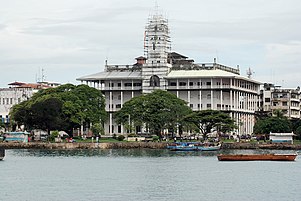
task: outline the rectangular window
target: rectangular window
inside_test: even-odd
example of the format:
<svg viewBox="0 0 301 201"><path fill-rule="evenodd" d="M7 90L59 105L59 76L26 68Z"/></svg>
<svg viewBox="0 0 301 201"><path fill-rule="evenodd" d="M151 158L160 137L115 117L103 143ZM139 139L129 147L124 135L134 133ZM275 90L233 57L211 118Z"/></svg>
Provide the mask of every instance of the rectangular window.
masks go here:
<svg viewBox="0 0 301 201"><path fill-rule="evenodd" d="M282 102L283 106L287 106L288 105L287 102L283 102L283 104Z"/></svg>
<svg viewBox="0 0 301 201"><path fill-rule="evenodd" d="M179 82L179 86L186 86L187 83L185 82Z"/></svg>
<svg viewBox="0 0 301 201"><path fill-rule="evenodd" d="M121 125L118 125L118 133L121 133Z"/></svg>
<svg viewBox="0 0 301 201"><path fill-rule="evenodd" d="M207 109L211 109L211 104L207 104Z"/></svg>
<svg viewBox="0 0 301 201"><path fill-rule="evenodd" d="M121 83L118 83L117 86L120 87L121 87Z"/></svg>
<svg viewBox="0 0 301 201"><path fill-rule="evenodd" d="M265 102L270 102L270 98L265 98Z"/></svg>
<svg viewBox="0 0 301 201"><path fill-rule="evenodd" d="M190 104L190 108L193 108L193 104Z"/></svg>
<svg viewBox="0 0 301 201"><path fill-rule="evenodd" d="M170 86L177 86L177 83L175 82L170 82Z"/></svg>
<svg viewBox="0 0 301 201"><path fill-rule="evenodd" d="M127 87L131 87L132 85L132 83L125 83L124 86Z"/></svg>
<svg viewBox="0 0 301 201"><path fill-rule="evenodd" d="M209 86L211 85L211 82L206 82L206 85Z"/></svg>
<svg viewBox="0 0 301 201"><path fill-rule="evenodd" d="M193 82L189 82L189 86L193 86Z"/></svg>
<svg viewBox="0 0 301 201"><path fill-rule="evenodd" d="M140 83L134 83L133 86L136 87L142 86L142 84Z"/></svg>
<svg viewBox="0 0 301 201"><path fill-rule="evenodd" d="M116 108L121 108L121 104L116 104Z"/></svg>

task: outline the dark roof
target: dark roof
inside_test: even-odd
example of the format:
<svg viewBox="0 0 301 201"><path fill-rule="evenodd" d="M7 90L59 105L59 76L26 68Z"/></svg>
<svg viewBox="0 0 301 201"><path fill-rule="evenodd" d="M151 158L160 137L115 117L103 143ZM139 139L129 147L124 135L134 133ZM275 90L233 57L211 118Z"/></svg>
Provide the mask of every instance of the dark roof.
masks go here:
<svg viewBox="0 0 301 201"><path fill-rule="evenodd" d="M141 56L134 59L139 60L146 60L148 59L142 56Z"/></svg>
<svg viewBox="0 0 301 201"><path fill-rule="evenodd" d="M175 52L172 52L168 54L169 57L174 58L180 57L181 58L186 58L184 59L189 58L185 56Z"/></svg>

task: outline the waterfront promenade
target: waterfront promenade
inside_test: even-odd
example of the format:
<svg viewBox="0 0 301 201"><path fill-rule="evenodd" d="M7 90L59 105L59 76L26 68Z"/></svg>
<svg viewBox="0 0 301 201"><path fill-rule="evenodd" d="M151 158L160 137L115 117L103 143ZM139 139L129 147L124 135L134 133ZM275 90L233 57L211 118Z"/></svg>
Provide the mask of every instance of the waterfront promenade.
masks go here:
<svg viewBox="0 0 301 201"><path fill-rule="evenodd" d="M114 142L92 143L75 142L73 143L60 143L38 142L21 143L13 142L0 142L0 148L7 149L137 149L141 148L156 149L165 149L168 142ZM291 150L301 150L301 144L295 144L269 143L262 143L256 144L258 143L240 142L236 142L234 143L222 143L221 149L268 149Z"/></svg>

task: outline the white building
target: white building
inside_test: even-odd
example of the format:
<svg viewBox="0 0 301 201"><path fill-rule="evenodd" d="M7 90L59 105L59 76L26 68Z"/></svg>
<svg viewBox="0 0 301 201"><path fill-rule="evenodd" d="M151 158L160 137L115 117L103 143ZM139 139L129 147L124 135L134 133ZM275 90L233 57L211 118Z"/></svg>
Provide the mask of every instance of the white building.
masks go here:
<svg viewBox="0 0 301 201"><path fill-rule="evenodd" d="M60 84L52 82L30 83L16 82L15 82L8 84L10 86L7 88L0 88L0 121L5 122L3 123L8 124L10 123L10 119L9 114L10 110L13 106L22 102L30 98L36 92L41 89L49 88L59 86Z"/></svg>
<svg viewBox="0 0 301 201"><path fill-rule="evenodd" d="M35 91L31 88L0 88L0 117L3 123L9 123L10 121L9 114L10 110L13 105L18 104L25 100L26 100L30 97L31 97L34 92Z"/></svg>
<svg viewBox="0 0 301 201"><path fill-rule="evenodd" d="M258 107L260 82L251 79L240 75L239 68L232 68L216 63L215 58L213 63L208 63L196 64L192 59L174 52L170 52L170 40L167 20L162 15L156 14L150 18L146 27L144 40L145 56L136 58L137 63L133 65L106 65L104 71L91 75L81 77L77 79L83 83L96 88L100 90L104 93L106 101L106 109L109 114L109 119L105 126L105 133L108 135L126 133L122 125L118 125L114 122L113 113L121 108L124 103L134 97L145 93L149 93L156 89L166 90L177 95L180 98L188 102L188 104L194 111L208 109L221 110L229 113L236 122L239 127L235 134L250 134L253 132L254 120L254 114Z"/></svg>

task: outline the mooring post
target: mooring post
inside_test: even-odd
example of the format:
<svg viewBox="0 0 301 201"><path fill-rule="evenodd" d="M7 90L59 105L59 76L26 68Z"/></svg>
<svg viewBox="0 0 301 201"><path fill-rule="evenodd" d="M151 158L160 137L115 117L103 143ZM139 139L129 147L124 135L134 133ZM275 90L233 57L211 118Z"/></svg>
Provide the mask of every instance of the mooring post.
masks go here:
<svg viewBox="0 0 301 201"><path fill-rule="evenodd" d="M2 160L5 156L5 149L1 148L0 149L0 160Z"/></svg>

